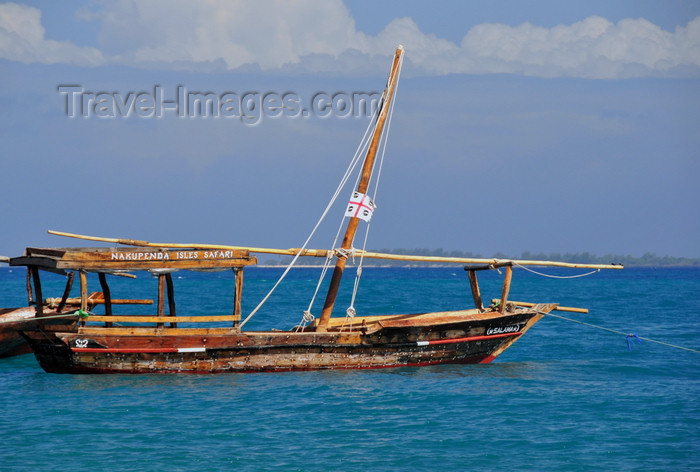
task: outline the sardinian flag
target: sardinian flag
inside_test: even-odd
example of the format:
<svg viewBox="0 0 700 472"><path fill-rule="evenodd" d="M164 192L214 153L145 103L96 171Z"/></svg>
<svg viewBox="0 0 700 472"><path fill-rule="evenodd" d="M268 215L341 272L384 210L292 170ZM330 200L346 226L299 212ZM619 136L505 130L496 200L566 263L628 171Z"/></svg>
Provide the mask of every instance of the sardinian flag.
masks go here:
<svg viewBox="0 0 700 472"><path fill-rule="evenodd" d="M350 199L345 215L347 217L356 217L368 222L369 222L376 207L376 206L369 196L365 194L357 192L353 192L352 196Z"/></svg>

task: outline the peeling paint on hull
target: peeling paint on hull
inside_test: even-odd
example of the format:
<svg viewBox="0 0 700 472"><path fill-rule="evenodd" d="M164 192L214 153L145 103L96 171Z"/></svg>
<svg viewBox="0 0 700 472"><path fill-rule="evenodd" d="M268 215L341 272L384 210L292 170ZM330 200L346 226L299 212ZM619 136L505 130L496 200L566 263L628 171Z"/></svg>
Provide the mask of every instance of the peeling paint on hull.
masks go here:
<svg viewBox="0 0 700 472"><path fill-rule="evenodd" d="M478 319L432 325L385 327L368 334L357 332L234 332L223 333L194 330L189 335L187 329L163 330L157 336L143 331L113 335L106 329L79 329L75 332L58 332L50 333L26 332L25 336L32 345L38 361L47 372L58 373L221 373L275 372L341 369L368 369L445 364L489 363L514 342L543 315L529 311Z"/></svg>

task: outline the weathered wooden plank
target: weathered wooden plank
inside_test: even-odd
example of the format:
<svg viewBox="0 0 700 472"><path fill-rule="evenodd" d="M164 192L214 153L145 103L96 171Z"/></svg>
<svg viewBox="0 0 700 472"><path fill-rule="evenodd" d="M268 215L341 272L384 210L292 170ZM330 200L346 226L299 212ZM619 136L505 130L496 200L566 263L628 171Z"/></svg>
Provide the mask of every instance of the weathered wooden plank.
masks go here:
<svg viewBox="0 0 700 472"><path fill-rule="evenodd" d="M9 264L17 266L37 266L49 270L77 269L92 270L136 270L160 268L185 269L242 267L257 263L257 258L250 255L249 251L235 249L220 249L212 248L171 250L164 248L140 248L129 247L125 248L27 248L24 256L12 258Z"/></svg>
<svg viewBox="0 0 700 472"><path fill-rule="evenodd" d="M24 256L44 256L49 257L56 258L60 259L67 250L64 248L44 248L26 247Z"/></svg>
<svg viewBox="0 0 700 472"><path fill-rule="evenodd" d="M98 315L90 315L87 319L88 322L110 322L108 321L119 322L150 323L183 322L194 323L240 321L241 315L212 315L190 316L169 316L165 315L161 316L155 315L113 315L108 316Z"/></svg>
<svg viewBox="0 0 700 472"><path fill-rule="evenodd" d="M80 327L77 333L86 336L98 336L102 335L117 336L131 335L148 337L157 336L164 339L172 337L177 338L184 335L199 336L207 336L215 334L220 335L235 335L241 332L231 327L209 328L163 328L134 326L130 327L118 327L106 328L103 326L87 326ZM68 329L62 332L69 332Z"/></svg>
<svg viewBox="0 0 700 472"><path fill-rule="evenodd" d="M29 257L22 256L18 257L11 258L10 263L11 266L35 266L47 269L55 269L57 266L57 260L48 258L40 257Z"/></svg>
<svg viewBox="0 0 700 472"><path fill-rule="evenodd" d="M152 249L130 248L119 248L106 251L78 252L67 252L56 266L61 267L69 267L77 264L87 268L107 268L114 267L134 269L139 268L186 268L239 267L257 263L255 257L250 257L246 251L234 250L205 249L189 250L169 250L161 248Z"/></svg>
<svg viewBox="0 0 700 472"><path fill-rule="evenodd" d="M115 305L119 304L123 305L128 304L151 305L155 302L150 299L112 299L110 304ZM97 298L89 297L89 303L93 305L104 304L105 302L105 298ZM57 298L46 298L45 301L46 304L52 306L60 303L61 299ZM71 304L73 305L80 304L80 298L76 297L71 298L67 298L65 303L70 305Z"/></svg>
<svg viewBox="0 0 700 472"><path fill-rule="evenodd" d="M583 308L560 306L557 305L553 310L559 311L563 311L579 313L588 313L589 309ZM530 302L510 301L509 303L513 304L517 306L529 307L533 307L537 305L537 304ZM492 303L500 303L500 299L492 299Z"/></svg>
<svg viewBox="0 0 700 472"><path fill-rule="evenodd" d="M414 324L422 324L459 321L467 318L480 319L491 317L498 314L494 312L489 312L481 313L475 309L464 310L411 314L382 315L368 316L363 316L357 315L353 320L353 325L356 326L364 321L366 324L379 323L385 324L386 322L399 321L407 321ZM334 317L329 320L329 328L338 327L348 323L344 317ZM313 324L317 323L316 319Z"/></svg>

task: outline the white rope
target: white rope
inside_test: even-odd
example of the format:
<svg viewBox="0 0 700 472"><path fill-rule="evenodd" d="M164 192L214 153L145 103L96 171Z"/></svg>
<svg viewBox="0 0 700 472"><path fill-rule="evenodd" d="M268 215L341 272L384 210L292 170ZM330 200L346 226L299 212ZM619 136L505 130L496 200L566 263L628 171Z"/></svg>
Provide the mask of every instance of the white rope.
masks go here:
<svg viewBox="0 0 700 472"><path fill-rule="evenodd" d="M341 255L347 258L353 256L354 251L349 252L340 248L329 251L329 256L325 262L318 280L317 285L308 307L307 311L311 311L324 279L331 264L332 255L336 256ZM370 132L374 127L374 123L378 118L379 106L374 112L359 146L353 158L353 164L349 169L354 170L361 157L365 154L371 142L371 136ZM336 248L345 220L345 214L340 219L334 239L330 247ZM346 172L342 185L344 186L349 178L349 172ZM356 188L360 177L359 171L355 183Z"/></svg>
<svg viewBox="0 0 700 472"><path fill-rule="evenodd" d="M359 283L361 278L362 272L362 261L363 257L361 255L361 260L360 264L357 269L355 278L353 288L350 304L348 310L352 310L353 313L356 313L354 306L356 298L357 293L359 288Z"/></svg>
<svg viewBox="0 0 700 472"><path fill-rule="evenodd" d="M369 123L352 159L334 193L324 211L303 245L301 249L295 256L278 280L268 293L240 325L242 327L254 316L269 298L289 272L309 243L318 228L327 215L333 205L342 191L357 165L360 161L364 151L368 145L369 141L370 132L373 128L372 125L376 116L378 116L378 111L375 111L373 118ZM322 280L323 279L319 279L319 287ZM337 241L338 235L335 236Z"/></svg>
<svg viewBox="0 0 700 472"><path fill-rule="evenodd" d="M324 211L299 251L292 260L278 280L263 299L259 303L240 325L241 328L254 316L269 298L286 276L308 245L316 231L327 215L333 205L342 191L358 162L360 161L361 151L366 145L364 143L371 127L371 120L359 146L355 153L352 160L339 184Z"/></svg>
<svg viewBox="0 0 700 472"><path fill-rule="evenodd" d="M342 332L349 320L349 327L352 332L352 324L353 320L357 314L355 308L351 306L347 308L345 320L344 320L342 326L341 324L340 332Z"/></svg>
<svg viewBox="0 0 700 472"><path fill-rule="evenodd" d="M307 308L303 313L302 320L297 326L296 332L298 331L306 326L310 322L314 320L315 318L311 313L312 308L315 300L329 267L333 257L332 253L329 251L324 262L321 273L314 292Z"/></svg>
<svg viewBox="0 0 700 472"><path fill-rule="evenodd" d="M560 279L570 279L588 276L598 272L600 272L600 268L587 273L570 276L558 276L547 274L542 273L521 265L515 262L514 261L514 265L532 273L541 276L549 278Z"/></svg>

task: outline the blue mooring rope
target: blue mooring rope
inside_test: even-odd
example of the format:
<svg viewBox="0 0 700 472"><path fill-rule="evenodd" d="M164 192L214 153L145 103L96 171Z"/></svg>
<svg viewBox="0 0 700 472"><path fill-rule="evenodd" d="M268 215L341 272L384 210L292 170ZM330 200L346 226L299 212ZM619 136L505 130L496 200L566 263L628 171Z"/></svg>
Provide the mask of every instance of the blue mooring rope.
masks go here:
<svg viewBox="0 0 700 472"><path fill-rule="evenodd" d="M641 344L642 340L662 345L695 353L700 354L700 351L693 349L664 342L644 337L639 336L633 333L628 334L620 331L588 323L547 312L537 311L539 313L545 315L580 324L602 330L626 336L627 346L631 351L631 340L635 341L639 344Z"/></svg>
<svg viewBox="0 0 700 472"><path fill-rule="evenodd" d="M632 351L631 341L636 340L637 344L641 344L643 342L642 341L638 335L634 333L632 333L626 336L626 338L627 346L629 351Z"/></svg>

